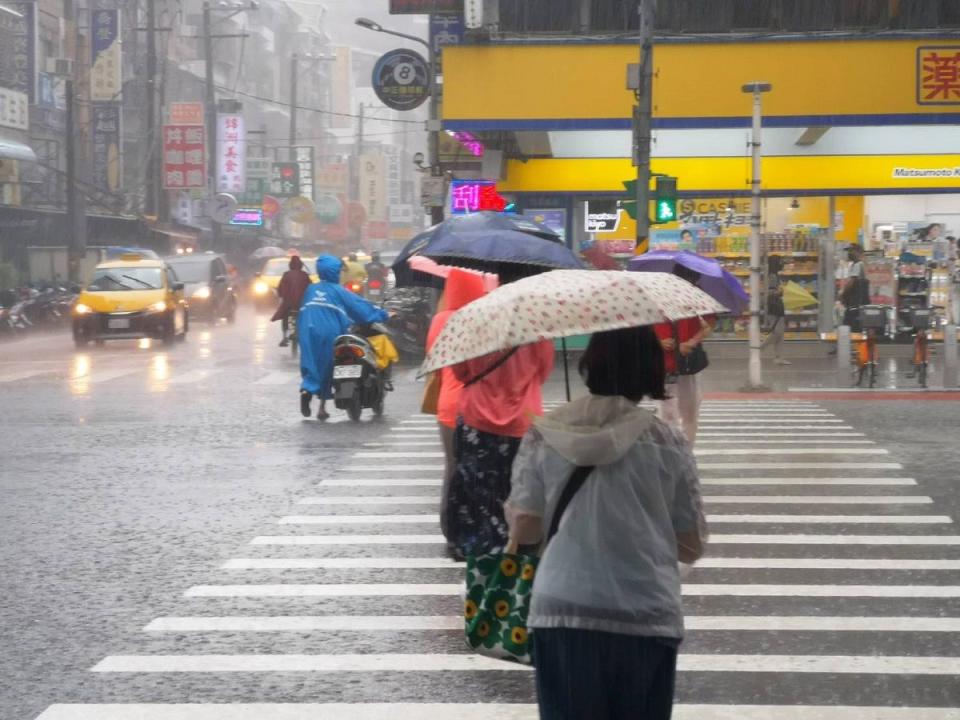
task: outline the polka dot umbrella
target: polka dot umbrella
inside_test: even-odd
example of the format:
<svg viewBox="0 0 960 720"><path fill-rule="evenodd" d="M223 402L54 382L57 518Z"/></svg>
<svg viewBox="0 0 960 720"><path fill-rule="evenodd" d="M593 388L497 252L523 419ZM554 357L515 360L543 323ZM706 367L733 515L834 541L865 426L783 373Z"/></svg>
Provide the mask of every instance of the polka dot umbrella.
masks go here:
<svg viewBox="0 0 960 720"><path fill-rule="evenodd" d="M555 270L504 285L462 308L450 317L421 366L424 373L529 343L627 327L639 326L727 312L726 308L703 291L678 277L667 273L631 273L619 271L573 270Z"/></svg>

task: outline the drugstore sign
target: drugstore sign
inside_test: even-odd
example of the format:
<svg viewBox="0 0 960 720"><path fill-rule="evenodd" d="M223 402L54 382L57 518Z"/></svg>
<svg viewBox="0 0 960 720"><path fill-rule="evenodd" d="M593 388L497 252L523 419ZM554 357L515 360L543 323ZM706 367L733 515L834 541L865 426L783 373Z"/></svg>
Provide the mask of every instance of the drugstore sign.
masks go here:
<svg viewBox="0 0 960 720"><path fill-rule="evenodd" d="M750 126L751 99L741 91L743 83L758 78L773 85L763 100L764 125L771 127L862 126L924 124L954 124L960 122L960 41L929 39L772 40L733 42L657 42L654 54L654 128L726 128ZM470 131L525 130L630 130L635 95L624 86L625 67L637 61L636 44L559 43L555 44L492 44L451 46L444 50L444 85L443 122L445 129ZM511 87L537 87L537 93L503 93L503 78L510 78Z"/></svg>

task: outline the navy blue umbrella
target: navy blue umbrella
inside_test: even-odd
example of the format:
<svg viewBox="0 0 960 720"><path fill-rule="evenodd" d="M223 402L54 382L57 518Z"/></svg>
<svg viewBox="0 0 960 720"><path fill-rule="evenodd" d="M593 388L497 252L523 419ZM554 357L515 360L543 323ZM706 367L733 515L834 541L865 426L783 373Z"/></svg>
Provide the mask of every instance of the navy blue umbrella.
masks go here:
<svg viewBox="0 0 960 720"><path fill-rule="evenodd" d="M442 285L441 279L411 270L407 262L413 255L422 255L442 264L459 266L498 274L503 282L554 269L577 269L585 266L552 230L528 217L490 212L481 212L450 218L415 237L401 252L392 266L399 286L420 286L437 287Z"/></svg>

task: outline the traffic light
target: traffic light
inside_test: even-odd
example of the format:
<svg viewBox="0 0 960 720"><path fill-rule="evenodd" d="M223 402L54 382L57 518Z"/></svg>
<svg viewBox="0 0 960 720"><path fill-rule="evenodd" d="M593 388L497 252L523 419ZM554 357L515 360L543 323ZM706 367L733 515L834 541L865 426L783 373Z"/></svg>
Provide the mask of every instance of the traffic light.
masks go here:
<svg viewBox="0 0 960 720"><path fill-rule="evenodd" d="M677 177L661 176L656 176L654 223L661 224L675 222L677 219Z"/></svg>

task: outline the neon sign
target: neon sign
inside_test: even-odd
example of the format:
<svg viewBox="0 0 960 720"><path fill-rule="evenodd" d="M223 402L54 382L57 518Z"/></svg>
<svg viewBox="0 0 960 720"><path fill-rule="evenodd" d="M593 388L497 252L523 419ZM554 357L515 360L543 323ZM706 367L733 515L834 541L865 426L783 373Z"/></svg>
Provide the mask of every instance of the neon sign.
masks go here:
<svg viewBox="0 0 960 720"><path fill-rule="evenodd" d="M254 226L258 227L263 225L263 210L260 208L240 208L235 211L229 223L230 225L245 226Z"/></svg>
<svg viewBox="0 0 960 720"><path fill-rule="evenodd" d="M451 214L465 214L482 211L504 212L509 210L510 203L496 191L496 181L486 180L453 180L451 184Z"/></svg>
<svg viewBox="0 0 960 720"><path fill-rule="evenodd" d="M466 131L447 131L455 139L475 157L483 157L485 150L483 143L475 136L471 133Z"/></svg>

